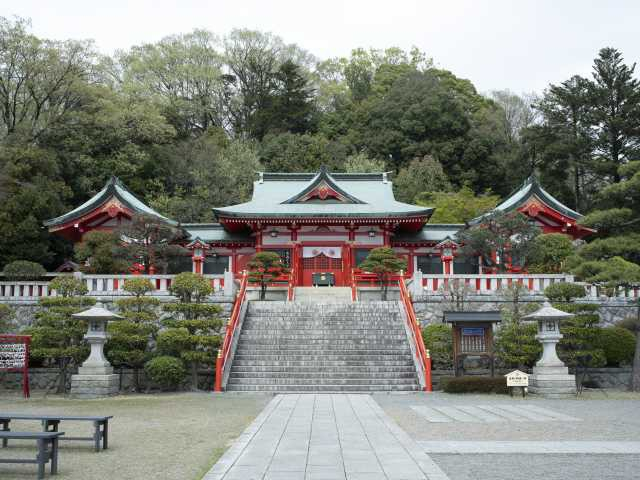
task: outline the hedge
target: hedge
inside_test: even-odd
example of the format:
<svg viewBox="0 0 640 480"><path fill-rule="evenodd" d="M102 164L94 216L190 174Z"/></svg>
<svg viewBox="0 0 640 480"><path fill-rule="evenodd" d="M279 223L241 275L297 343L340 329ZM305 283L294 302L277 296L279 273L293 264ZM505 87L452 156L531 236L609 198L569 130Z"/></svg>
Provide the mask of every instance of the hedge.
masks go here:
<svg viewBox="0 0 640 480"><path fill-rule="evenodd" d="M501 376L497 377L477 376L464 376L460 377L445 377L441 379L442 390L447 393L492 393L505 394L509 392L506 384L506 378Z"/></svg>

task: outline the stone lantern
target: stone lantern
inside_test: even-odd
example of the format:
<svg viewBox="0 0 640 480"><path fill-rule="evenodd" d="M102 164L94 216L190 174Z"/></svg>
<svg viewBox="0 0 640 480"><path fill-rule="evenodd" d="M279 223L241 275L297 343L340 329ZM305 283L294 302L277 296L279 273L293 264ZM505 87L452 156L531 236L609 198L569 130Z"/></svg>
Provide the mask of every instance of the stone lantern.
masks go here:
<svg viewBox="0 0 640 480"><path fill-rule="evenodd" d="M88 325L88 330L84 337L88 342L91 348L90 355L79 368L77 374L71 376L71 396L77 398L99 398L117 395L119 391L119 380L118 375L113 373L113 368L105 357L103 349L107 339L107 325L109 321L122 319L122 317L107 310L98 302L96 305L85 311L71 315L75 318L87 321Z"/></svg>
<svg viewBox="0 0 640 480"><path fill-rule="evenodd" d="M530 378L529 393L538 394L550 398L560 398L576 394L575 376L569 374L568 369L557 354L556 345L564 337L560 332L560 322L575 315L556 309L546 301L540 309L524 317L523 320L532 320L537 322L538 332L535 338L542 344L543 350L541 357L533 368L533 374Z"/></svg>

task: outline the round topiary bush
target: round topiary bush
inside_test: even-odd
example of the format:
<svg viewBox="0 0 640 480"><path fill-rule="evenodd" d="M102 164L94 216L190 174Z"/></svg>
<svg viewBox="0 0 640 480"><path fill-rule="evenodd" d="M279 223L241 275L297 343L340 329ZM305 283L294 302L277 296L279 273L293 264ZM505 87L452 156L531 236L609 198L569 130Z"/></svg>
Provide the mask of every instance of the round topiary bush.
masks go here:
<svg viewBox="0 0 640 480"><path fill-rule="evenodd" d="M17 281L26 280L37 280L46 274L46 271L43 266L38 263L24 260L19 260L6 264L3 270L3 274L7 280L13 280Z"/></svg>
<svg viewBox="0 0 640 480"><path fill-rule="evenodd" d="M176 390L182 382L186 374L186 371L183 362L177 358L169 356L158 356L147 362L144 367L145 374L155 383L159 385L164 391Z"/></svg>
<svg viewBox="0 0 640 480"><path fill-rule="evenodd" d="M634 334L625 328L615 326L599 329L595 339L596 346L604 351L607 366L612 367L619 367L623 365L630 365L633 360L635 349L636 339Z"/></svg>

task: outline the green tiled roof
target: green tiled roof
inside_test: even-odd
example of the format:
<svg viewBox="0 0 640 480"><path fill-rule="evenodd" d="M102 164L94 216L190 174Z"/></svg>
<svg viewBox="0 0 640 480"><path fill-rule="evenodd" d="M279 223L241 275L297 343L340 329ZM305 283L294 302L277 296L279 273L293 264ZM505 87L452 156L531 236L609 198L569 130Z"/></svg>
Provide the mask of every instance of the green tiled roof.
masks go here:
<svg viewBox="0 0 640 480"><path fill-rule="evenodd" d="M562 214L574 220L580 219L582 215L563 204L543 189L535 176L530 176L519 189L514 192L506 199L498 205L490 213L498 211L507 212L514 210L526 203L532 197L536 197L551 208ZM479 223L487 214L485 214L470 221L469 224Z"/></svg>
<svg viewBox="0 0 640 480"><path fill-rule="evenodd" d="M385 173L369 173L365 174L351 173L321 173L262 173L259 180L254 183L253 198L248 202L227 207L212 209L217 218L226 217L283 217L375 217L379 218L394 217L431 216L433 209L404 203L396 201L392 189L392 184ZM324 180L350 200L346 202L313 201L299 202L295 200L312 190L319 180Z"/></svg>
<svg viewBox="0 0 640 480"><path fill-rule="evenodd" d="M181 225L183 230L187 232L188 236L187 240L193 241L199 238L201 241L209 243L222 242L253 242L253 238L248 234L244 235L239 233L231 233L225 230L223 226L218 223L188 223Z"/></svg>
<svg viewBox="0 0 640 480"><path fill-rule="evenodd" d="M440 242L448 238L455 240L457 233L466 226L463 224L426 224L419 232L404 232L391 238L393 242L403 242L407 243L418 242Z"/></svg>
<svg viewBox="0 0 640 480"><path fill-rule="evenodd" d="M58 217L44 221L43 224L48 227L54 226L66 223L82 216L101 206L114 196L124 204L128 208L137 213L154 216L167 222L172 225L177 225L177 222L163 216L145 204L126 188L122 182L113 175L105 185L103 189L83 204L67 213Z"/></svg>

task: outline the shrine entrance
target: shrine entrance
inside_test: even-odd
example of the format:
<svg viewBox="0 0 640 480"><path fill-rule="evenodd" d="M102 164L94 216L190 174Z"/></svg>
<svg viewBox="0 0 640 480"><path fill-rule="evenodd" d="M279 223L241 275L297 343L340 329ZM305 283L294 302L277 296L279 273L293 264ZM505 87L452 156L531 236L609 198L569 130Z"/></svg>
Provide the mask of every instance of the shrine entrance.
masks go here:
<svg viewBox="0 0 640 480"><path fill-rule="evenodd" d="M343 258L341 246L320 247L310 246L303 246L301 263L302 267L302 286L344 286Z"/></svg>

